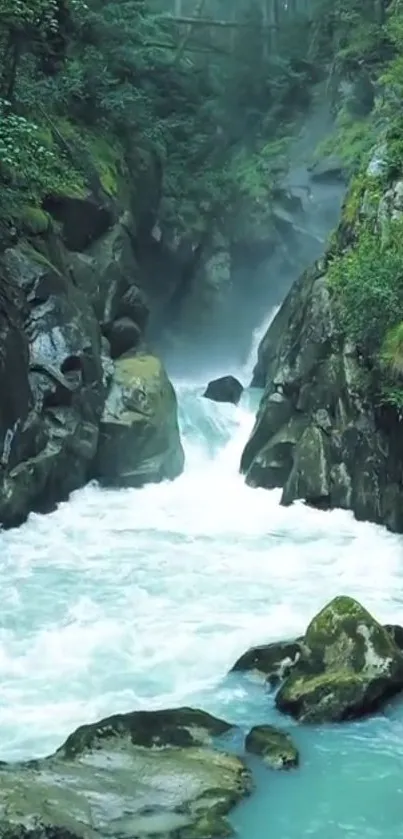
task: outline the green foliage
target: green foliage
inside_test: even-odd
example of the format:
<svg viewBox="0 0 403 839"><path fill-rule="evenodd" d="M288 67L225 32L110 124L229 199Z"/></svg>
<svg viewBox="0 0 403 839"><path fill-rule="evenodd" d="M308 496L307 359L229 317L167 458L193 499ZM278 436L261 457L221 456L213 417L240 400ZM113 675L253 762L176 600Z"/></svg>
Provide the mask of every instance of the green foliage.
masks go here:
<svg viewBox="0 0 403 839"><path fill-rule="evenodd" d="M403 376L403 322L400 322L388 331L385 337L381 350L380 356L382 364L396 376Z"/></svg>
<svg viewBox="0 0 403 839"><path fill-rule="evenodd" d="M400 314L403 310L403 250L401 246L403 231L403 221L390 222L387 240L383 241L378 232L365 227L361 232L356 246L333 260L329 267L328 276L343 327L346 333L367 357L377 359L389 331L395 326Z"/></svg>
<svg viewBox="0 0 403 839"><path fill-rule="evenodd" d="M329 138L319 145L315 153L316 158L320 158L336 154L345 165L348 171L352 172L358 168L373 146L376 138L376 127L372 115L365 118L357 119L353 118L346 110L342 110L337 118L334 131Z"/></svg>
<svg viewBox="0 0 403 839"><path fill-rule="evenodd" d="M48 193L73 189L80 180L80 175L74 171L61 151L52 147L52 141L48 134L44 133L36 123L13 113L6 102L0 99L0 181L1 185L0 196L0 214L3 219L16 222L27 205L39 206Z"/></svg>

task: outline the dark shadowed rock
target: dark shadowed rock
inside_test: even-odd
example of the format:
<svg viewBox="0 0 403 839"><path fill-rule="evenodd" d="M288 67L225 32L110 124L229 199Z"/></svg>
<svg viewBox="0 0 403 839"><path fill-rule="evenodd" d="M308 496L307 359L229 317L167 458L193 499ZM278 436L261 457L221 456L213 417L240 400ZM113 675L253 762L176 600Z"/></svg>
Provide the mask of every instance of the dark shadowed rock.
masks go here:
<svg viewBox="0 0 403 839"><path fill-rule="evenodd" d="M384 626L386 631L390 634L398 648L403 651L403 627L399 625L392 625L388 624Z"/></svg>
<svg viewBox="0 0 403 839"><path fill-rule="evenodd" d="M129 318L136 323L140 330L144 333L149 317L150 311L146 297L143 291L133 284L123 295L117 306L117 311L116 313L118 318Z"/></svg>
<svg viewBox="0 0 403 839"><path fill-rule="evenodd" d="M118 358L131 350L135 350L139 345L141 341L141 331L138 325L128 317L124 316L116 320L109 326L104 328L104 333L109 342L111 357L114 359Z"/></svg>
<svg viewBox="0 0 403 839"><path fill-rule="evenodd" d="M92 195L81 197L70 197L65 195L50 197L44 202L44 209L52 215L62 226L63 239L68 249L74 251L82 251L103 234L112 226L114 219L113 207L104 196L103 200Z"/></svg>
<svg viewBox="0 0 403 839"><path fill-rule="evenodd" d="M209 383L204 394L205 397L214 401L238 404L243 392L243 387L239 381L233 376L224 376Z"/></svg>
<svg viewBox="0 0 403 839"><path fill-rule="evenodd" d="M179 434L176 395L163 366L158 358L150 355L125 356L116 360L114 374L102 417L95 471L95 476L107 484L122 486L141 486L148 482L156 482L177 477L183 469L184 456Z"/></svg>
<svg viewBox="0 0 403 839"><path fill-rule="evenodd" d="M299 762L299 754L290 736L285 732L270 725L260 725L251 729L245 740L245 749L249 752L261 756L265 764L272 769L281 770L286 770L298 766Z"/></svg>
<svg viewBox="0 0 403 839"><path fill-rule="evenodd" d="M229 731L230 725L203 712L185 707L167 711L139 712L117 715L78 729L52 757L16 766L2 765L0 769L0 814L3 835L29 837L48 836L54 839L80 839L99 836L129 836L136 839L155 836L161 839L215 839L233 833L225 817L238 801L250 791L251 775L238 757L214 749L213 738Z"/></svg>
<svg viewBox="0 0 403 839"><path fill-rule="evenodd" d="M252 648L240 657L232 668L232 672L257 672L263 674L271 685L277 684L288 675L292 667L296 664L300 657L301 653L301 648L299 639L293 642L291 641L277 642Z"/></svg>
<svg viewBox="0 0 403 839"><path fill-rule="evenodd" d="M361 717L380 708L392 696L403 689L403 656L388 631L378 623L358 602L348 597L337 597L316 616L308 627L302 643L302 655L282 685L276 697L276 704L279 710L289 714L303 722L334 722Z"/></svg>

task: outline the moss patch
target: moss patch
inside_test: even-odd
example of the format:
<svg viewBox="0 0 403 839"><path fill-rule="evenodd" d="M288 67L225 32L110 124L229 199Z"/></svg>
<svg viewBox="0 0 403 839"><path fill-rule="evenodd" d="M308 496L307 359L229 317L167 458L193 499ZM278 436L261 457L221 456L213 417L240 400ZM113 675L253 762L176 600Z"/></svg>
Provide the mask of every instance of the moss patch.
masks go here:
<svg viewBox="0 0 403 839"><path fill-rule="evenodd" d="M21 227L26 233L34 236L44 234L48 231L51 223L49 214L40 208L38 207L26 205L21 208L20 219Z"/></svg>

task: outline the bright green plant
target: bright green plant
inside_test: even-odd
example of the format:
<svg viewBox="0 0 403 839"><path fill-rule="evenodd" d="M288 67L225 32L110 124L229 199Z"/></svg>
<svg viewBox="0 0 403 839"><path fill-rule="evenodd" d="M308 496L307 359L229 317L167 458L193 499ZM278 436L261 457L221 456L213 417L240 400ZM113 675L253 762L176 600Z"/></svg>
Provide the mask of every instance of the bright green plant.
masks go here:
<svg viewBox="0 0 403 839"><path fill-rule="evenodd" d="M403 226L401 221L391 222L387 239L383 241L378 232L367 228L361 229L357 245L332 261L328 275L343 329L359 348L369 357L377 358L389 330L394 326L403 312L403 250L401 246Z"/></svg>

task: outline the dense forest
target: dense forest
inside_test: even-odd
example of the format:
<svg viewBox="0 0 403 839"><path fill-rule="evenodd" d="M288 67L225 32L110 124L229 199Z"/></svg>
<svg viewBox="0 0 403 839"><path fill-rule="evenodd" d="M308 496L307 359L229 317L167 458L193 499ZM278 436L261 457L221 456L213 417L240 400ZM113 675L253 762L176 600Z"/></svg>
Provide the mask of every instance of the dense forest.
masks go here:
<svg viewBox="0 0 403 839"><path fill-rule="evenodd" d="M68 194L79 195L98 184L104 192L115 197L129 178L142 184L141 172L153 169L161 226L176 235L196 231L206 234L213 217L235 227L237 212L269 213L271 194L287 161L287 143L299 118L308 110L319 82L326 83L326 93L337 111L340 84L349 80L371 89L371 80L390 56L397 33L384 27L385 5L374 0L351 3L324 0L283 3L278 0L240 0L236 3L183 1L169 4L155 0L126 0L119 2L68 0L2 0L0 7L1 30L0 51L1 83L0 98L0 216L4 237L10 228L36 232L46 230L52 197ZM350 126L351 144L356 147L367 126ZM130 198L137 199L132 185Z"/></svg>

